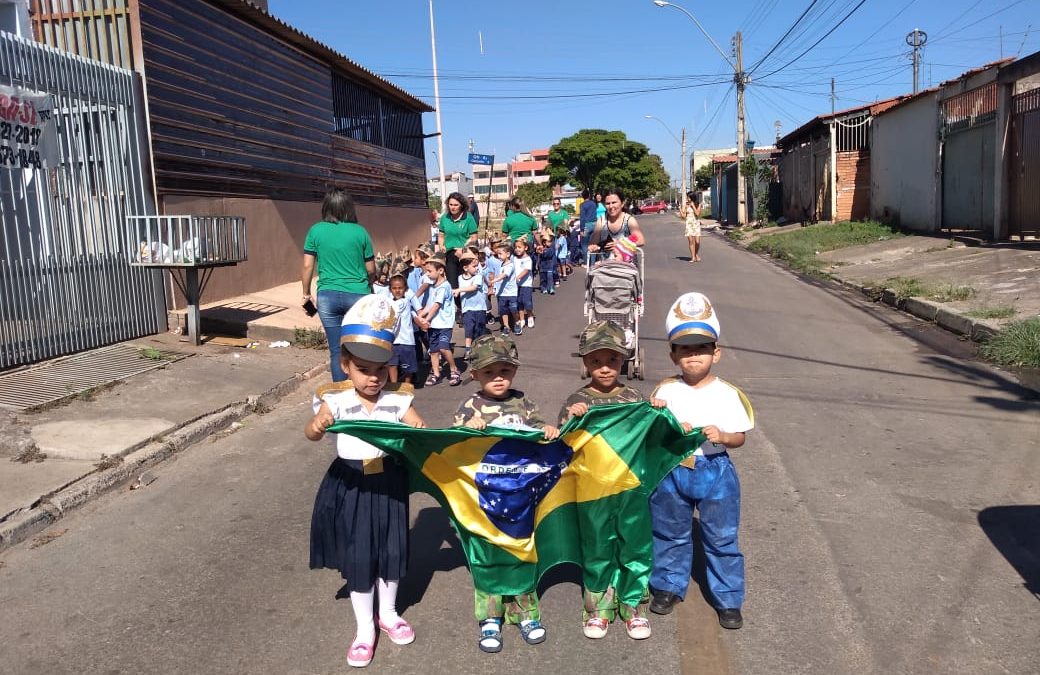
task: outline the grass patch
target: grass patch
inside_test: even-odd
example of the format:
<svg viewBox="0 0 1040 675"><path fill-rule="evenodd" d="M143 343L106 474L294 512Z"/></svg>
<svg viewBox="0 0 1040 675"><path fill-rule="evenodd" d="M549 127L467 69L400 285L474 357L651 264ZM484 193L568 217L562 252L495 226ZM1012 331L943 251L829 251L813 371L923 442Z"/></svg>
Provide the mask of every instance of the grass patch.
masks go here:
<svg viewBox="0 0 1040 675"><path fill-rule="evenodd" d="M967 300L975 296L976 292L973 287L953 284L942 284L930 289L926 297L937 302L943 302L962 301Z"/></svg>
<svg viewBox="0 0 1040 675"><path fill-rule="evenodd" d="M110 456L106 454L102 454L99 459L94 465L97 471L104 471L116 467L123 463L123 458L119 456Z"/></svg>
<svg viewBox="0 0 1040 675"><path fill-rule="evenodd" d="M994 306L968 311L966 315L973 318L986 319L1005 319L1010 318L1016 314L1017 310L1012 306Z"/></svg>
<svg viewBox="0 0 1040 675"><path fill-rule="evenodd" d="M153 348L143 348L139 350L139 358L159 361L162 360L166 360L163 354L160 350Z"/></svg>
<svg viewBox="0 0 1040 675"><path fill-rule="evenodd" d="M1040 368L1040 316L1028 319L1014 322L1006 326L997 334L982 344L980 351L985 358L1002 366L1027 367Z"/></svg>
<svg viewBox="0 0 1040 675"><path fill-rule="evenodd" d="M844 221L836 223L818 224L787 232L762 236L749 246L749 250L767 253L773 257L783 261L794 269L807 274L822 276L823 262L817 259L818 254L827 251L866 244L881 240L903 237L903 233L892 227L876 221Z"/></svg>
<svg viewBox="0 0 1040 675"><path fill-rule="evenodd" d="M319 330L308 328L304 328L296 327L294 331L292 342L298 347L314 349L327 349L327 339L323 330Z"/></svg>
<svg viewBox="0 0 1040 675"><path fill-rule="evenodd" d="M912 297L922 297L926 295L928 291L927 287L918 279L911 277L895 277L885 280L886 287L892 290L898 300L905 300Z"/></svg>
<svg viewBox="0 0 1040 675"><path fill-rule="evenodd" d="M727 232L726 235L729 238L735 241L739 241L745 238L745 234L742 230L734 229Z"/></svg>

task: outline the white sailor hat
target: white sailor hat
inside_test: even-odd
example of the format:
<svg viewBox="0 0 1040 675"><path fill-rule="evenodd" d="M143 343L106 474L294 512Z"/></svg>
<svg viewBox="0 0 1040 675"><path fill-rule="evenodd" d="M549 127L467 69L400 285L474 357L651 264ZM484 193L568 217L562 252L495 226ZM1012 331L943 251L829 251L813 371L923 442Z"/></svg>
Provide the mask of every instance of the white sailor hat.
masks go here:
<svg viewBox="0 0 1040 675"><path fill-rule="evenodd" d="M706 296L698 292L690 292L682 295L673 303L666 318L666 327L669 342L673 344L701 344L717 342L720 334L720 324L711 304Z"/></svg>
<svg viewBox="0 0 1040 675"><path fill-rule="evenodd" d="M371 294L360 298L349 310L342 321L340 343L342 347L358 358L377 363L384 363L391 358L396 322L396 314L390 301L385 295Z"/></svg>

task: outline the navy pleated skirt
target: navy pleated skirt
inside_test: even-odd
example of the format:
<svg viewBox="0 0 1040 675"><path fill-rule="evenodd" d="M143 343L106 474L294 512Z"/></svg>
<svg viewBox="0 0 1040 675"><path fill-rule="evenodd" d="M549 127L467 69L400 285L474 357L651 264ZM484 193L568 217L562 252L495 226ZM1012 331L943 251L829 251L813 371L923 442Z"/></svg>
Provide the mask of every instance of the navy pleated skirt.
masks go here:
<svg viewBox="0 0 1040 675"><path fill-rule="evenodd" d="M361 462L338 458L332 462L317 492L311 521L310 569L327 568L338 570L353 590L364 591L370 589L378 578L390 581L401 580L407 571L409 514L408 509L408 482L407 469L388 456L383 459L384 472L364 475Z"/></svg>

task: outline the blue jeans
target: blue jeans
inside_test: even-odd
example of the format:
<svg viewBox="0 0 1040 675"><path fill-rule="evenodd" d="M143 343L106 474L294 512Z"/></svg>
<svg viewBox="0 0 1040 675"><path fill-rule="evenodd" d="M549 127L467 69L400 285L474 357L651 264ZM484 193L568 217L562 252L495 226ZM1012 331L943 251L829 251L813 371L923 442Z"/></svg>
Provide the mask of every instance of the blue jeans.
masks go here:
<svg viewBox="0 0 1040 675"><path fill-rule="evenodd" d="M344 317L349 310L364 294L352 293L333 290L319 290L317 294L317 301L318 313L327 338L330 355L330 369L333 382L345 381L347 377L340 364L340 348L341 326Z"/></svg>
<svg viewBox="0 0 1040 675"><path fill-rule="evenodd" d="M736 470L726 452L697 459L695 469L679 466L672 470L658 486L650 499L653 540L654 565L650 579L650 586L657 591L670 592L684 598L690 581L694 555L692 534L693 514L695 507L699 512L702 543L706 561L706 577L709 594L716 608L741 608L745 593L744 559L738 547L738 534L740 510L740 488Z"/></svg>
<svg viewBox="0 0 1040 675"><path fill-rule="evenodd" d="M588 251L589 239L595 227L596 222L582 223L581 228L579 248L579 262L584 264Z"/></svg>
<svg viewBox="0 0 1040 675"><path fill-rule="evenodd" d="M552 290L554 290L555 270L551 267L541 270L541 282L540 287L542 291L547 293Z"/></svg>

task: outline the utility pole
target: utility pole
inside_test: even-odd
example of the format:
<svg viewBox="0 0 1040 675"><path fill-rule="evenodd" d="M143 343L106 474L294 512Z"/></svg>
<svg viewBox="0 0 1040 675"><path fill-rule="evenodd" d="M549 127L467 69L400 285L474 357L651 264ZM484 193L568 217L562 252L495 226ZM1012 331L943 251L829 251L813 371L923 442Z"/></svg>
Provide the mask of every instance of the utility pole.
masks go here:
<svg viewBox="0 0 1040 675"><path fill-rule="evenodd" d="M737 145L738 169L737 192L737 225L743 225L747 223L746 181L742 173L746 150L745 113L745 88L747 81L747 77L743 70L742 53L742 35L739 30L734 37L735 59L735 74L737 117Z"/></svg>
<svg viewBox="0 0 1040 675"><path fill-rule="evenodd" d="M915 95L919 90L920 51L927 42L927 33L916 28L906 36L906 43L914 49L912 53L913 75L913 88L912 90Z"/></svg>
<svg viewBox="0 0 1040 675"><path fill-rule="evenodd" d="M446 188L443 146L443 141L441 117L441 109L439 93L439 85L437 65L433 0L429 0L429 8L431 41L433 81L434 85L435 115L438 150L438 163L440 178L440 190L442 202L442 214L446 209Z"/></svg>
<svg viewBox="0 0 1040 675"><path fill-rule="evenodd" d="M681 158L682 164L681 177L681 193L680 202L685 210L686 205L687 181L688 164L686 160L686 131L684 126L681 132Z"/></svg>
<svg viewBox="0 0 1040 675"><path fill-rule="evenodd" d="M781 138L781 132L782 124L780 120L774 120L775 134L775 145L779 145L779 142Z"/></svg>
<svg viewBox="0 0 1040 675"><path fill-rule="evenodd" d="M832 111L831 109L832 116L835 112L836 103L835 84L835 78L831 77L831 105Z"/></svg>

